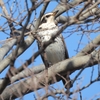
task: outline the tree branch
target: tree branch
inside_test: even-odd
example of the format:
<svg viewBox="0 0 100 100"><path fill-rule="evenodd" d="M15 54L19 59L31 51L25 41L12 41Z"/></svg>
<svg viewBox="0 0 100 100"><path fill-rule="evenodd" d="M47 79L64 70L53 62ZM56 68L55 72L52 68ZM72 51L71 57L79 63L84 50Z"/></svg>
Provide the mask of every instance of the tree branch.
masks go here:
<svg viewBox="0 0 100 100"><path fill-rule="evenodd" d="M89 55L78 57L65 60L56 64L52 66L48 69L48 82L49 82L53 81L53 77L56 75L58 74L56 73L63 73L60 75L64 74L62 75L66 74L67 71L73 71L83 68L85 65L85 68L88 67L92 66L96 64L97 64L99 59L97 58L100 58L100 53L95 54L97 55ZM20 94L25 94L35 90L39 89L43 86L45 86L45 72L46 71L42 72L36 75L33 75L32 77L20 82L6 88L2 94L1 93L1 98L0 100L3 98L5 100L12 97L12 98L16 98L20 96L19 93L20 91ZM60 76L59 79L61 79Z"/></svg>

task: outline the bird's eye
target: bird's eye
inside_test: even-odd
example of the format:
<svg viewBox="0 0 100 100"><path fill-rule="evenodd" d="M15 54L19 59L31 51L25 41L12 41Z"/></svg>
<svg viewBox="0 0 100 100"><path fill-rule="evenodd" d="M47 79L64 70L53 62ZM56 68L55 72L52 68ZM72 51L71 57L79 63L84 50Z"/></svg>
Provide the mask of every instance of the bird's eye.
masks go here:
<svg viewBox="0 0 100 100"><path fill-rule="evenodd" d="M45 18L43 18L41 22L42 23L46 23L47 22Z"/></svg>
<svg viewBox="0 0 100 100"><path fill-rule="evenodd" d="M47 15L46 18L50 17L50 15Z"/></svg>

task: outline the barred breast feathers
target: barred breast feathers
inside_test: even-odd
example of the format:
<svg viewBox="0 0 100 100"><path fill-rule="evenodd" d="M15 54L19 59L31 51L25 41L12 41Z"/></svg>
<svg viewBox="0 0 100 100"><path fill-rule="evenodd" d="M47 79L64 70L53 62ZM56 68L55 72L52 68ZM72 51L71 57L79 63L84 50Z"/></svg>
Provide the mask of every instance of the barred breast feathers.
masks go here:
<svg viewBox="0 0 100 100"><path fill-rule="evenodd" d="M58 29L58 26L52 25L48 25L51 27L47 27L47 24L46 26L45 24L46 27L43 28L43 24L41 28L41 25L37 31L37 33L40 37L42 42L45 42L50 40L52 36L53 36L57 33Z"/></svg>

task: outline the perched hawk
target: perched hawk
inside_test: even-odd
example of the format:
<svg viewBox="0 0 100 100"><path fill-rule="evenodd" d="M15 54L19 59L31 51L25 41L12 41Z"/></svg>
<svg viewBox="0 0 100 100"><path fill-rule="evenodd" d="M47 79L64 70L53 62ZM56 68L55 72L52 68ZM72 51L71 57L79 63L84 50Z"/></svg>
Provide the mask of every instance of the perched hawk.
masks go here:
<svg viewBox="0 0 100 100"><path fill-rule="evenodd" d="M50 45L46 47L45 51L41 54L42 59L46 67L48 68L49 66L64 60L69 58L67 49L62 35L61 34L59 35L55 38L54 42L50 44ZM56 34L59 28L55 23L55 17L58 11L56 11L52 13L48 13L44 15L43 16L41 19L41 23L39 27L38 31L37 35L38 34L41 40L42 43L43 41L43 43L48 41L50 40L52 36ZM69 77L67 74L68 77L65 79L68 79L69 81Z"/></svg>

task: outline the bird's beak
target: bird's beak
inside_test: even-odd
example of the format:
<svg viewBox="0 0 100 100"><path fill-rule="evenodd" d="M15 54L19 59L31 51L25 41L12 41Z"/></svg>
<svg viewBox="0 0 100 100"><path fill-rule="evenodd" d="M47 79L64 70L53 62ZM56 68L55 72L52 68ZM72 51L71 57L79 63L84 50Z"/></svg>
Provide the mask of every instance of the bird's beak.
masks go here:
<svg viewBox="0 0 100 100"><path fill-rule="evenodd" d="M52 13L54 14L51 15L56 16L56 14L60 11L58 10Z"/></svg>

